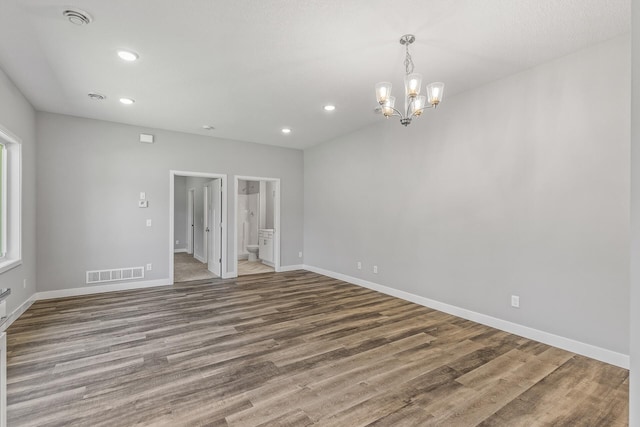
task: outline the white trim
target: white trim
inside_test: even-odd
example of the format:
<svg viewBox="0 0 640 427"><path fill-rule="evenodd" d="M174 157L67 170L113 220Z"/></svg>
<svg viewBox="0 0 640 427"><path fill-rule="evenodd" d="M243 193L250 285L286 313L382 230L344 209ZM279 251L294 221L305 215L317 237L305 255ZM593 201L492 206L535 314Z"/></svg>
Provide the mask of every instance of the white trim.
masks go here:
<svg viewBox="0 0 640 427"><path fill-rule="evenodd" d="M187 248L177 248L179 249L174 249L174 253L187 253Z"/></svg>
<svg viewBox="0 0 640 427"><path fill-rule="evenodd" d="M7 358L7 354L6 333L0 331L0 427L6 427L7 423L7 383L7 377L6 372L7 364L6 360Z"/></svg>
<svg viewBox="0 0 640 427"><path fill-rule="evenodd" d="M280 252L281 240L281 208L280 204L281 198L281 182L280 178L262 177L239 175L234 176L233 206L234 219L233 248L233 270L229 272L229 276L223 276L223 278L233 278L238 277L238 231L237 210L238 196L239 180L254 181L263 181L274 182L276 194L274 202L274 258L273 267L276 272L283 271L280 264L281 260Z"/></svg>
<svg viewBox="0 0 640 427"><path fill-rule="evenodd" d="M204 257L198 254L194 253L193 256L194 258L202 263L206 263L206 261Z"/></svg>
<svg viewBox="0 0 640 427"><path fill-rule="evenodd" d="M469 320L502 330L520 336L591 358L623 368L629 369L630 359L627 355L543 331L462 308L375 283L317 267L305 265L304 269L396 297Z"/></svg>
<svg viewBox="0 0 640 427"><path fill-rule="evenodd" d="M126 290L131 290L170 285L172 284L169 279L156 279L154 280L129 282L107 285L95 286L91 286L58 290L52 291L38 292L36 295L37 300L43 300L67 297L74 296L78 296Z"/></svg>
<svg viewBox="0 0 640 427"><path fill-rule="evenodd" d="M302 270L306 269L309 270L310 268L304 265L289 265L285 266L281 266L279 272L285 272L298 270Z"/></svg>
<svg viewBox="0 0 640 427"><path fill-rule="evenodd" d="M227 174L222 174L186 171L169 170L170 185L169 186L169 280L170 284L174 284L174 265L173 254L175 244L174 227L175 202L174 197L174 188L175 176L196 177L210 178L214 179L218 178L221 179L222 199L222 247L221 260L222 278L227 278L234 277L228 272L227 265L227 254L228 250L227 237L228 232L227 221L227 213L228 209L227 204ZM194 252L194 258L198 258Z"/></svg>
<svg viewBox="0 0 640 427"><path fill-rule="evenodd" d="M22 140L0 124L0 138L7 142L5 146L6 150L6 156L9 167L9 173L7 177L6 195L7 201L7 220L5 229L6 235L6 254L4 259L0 263L0 273L10 270L22 264L22 171Z"/></svg>
<svg viewBox="0 0 640 427"><path fill-rule="evenodd" d="M0 327L0 332L4 331L28 309L37 299L37 294L34 294L26 300L19 306L15 309L11 313Z"/></svg>

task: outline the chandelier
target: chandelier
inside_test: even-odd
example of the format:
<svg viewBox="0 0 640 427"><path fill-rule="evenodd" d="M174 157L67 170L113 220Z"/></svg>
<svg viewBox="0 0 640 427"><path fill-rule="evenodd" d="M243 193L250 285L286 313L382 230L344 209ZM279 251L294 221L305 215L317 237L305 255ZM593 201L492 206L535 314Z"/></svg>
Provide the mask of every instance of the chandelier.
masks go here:
<svg viewBox="0 0 640 427"><path fill-rule="evenodd" d="M405 101L404 112L395 108L395 97L391 96L392 83L388 82L383 82L377 83L375 87L377 100L381 107L381 111L386 118L394 116L398 116L402 125L407 126L411 123L413 117L419 117L426 108L436 108L442 99L444 86L442 82L429 83L426 87L427 96L420 96L422 77L419 73L414 73L414 66L413 61L409 52L409 47L415 40L414 35L408 34L400 37L400 44L405 46L406 54L404 63L405 67Z"/></svg>

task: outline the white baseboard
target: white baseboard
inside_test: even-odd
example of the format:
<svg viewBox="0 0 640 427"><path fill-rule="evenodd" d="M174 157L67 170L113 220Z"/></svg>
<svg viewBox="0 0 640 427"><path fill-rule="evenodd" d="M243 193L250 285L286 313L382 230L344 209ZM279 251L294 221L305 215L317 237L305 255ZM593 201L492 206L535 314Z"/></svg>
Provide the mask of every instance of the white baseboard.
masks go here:
<svg viewBox="0 0 640 427"><path fill-rule="evenodd" d="M94 286L88 286L77 288L66 289L51 291L38 292L36 295L37 300L42 300L58 298L93 294L117 291L138 289L161 286L170 285L170 279L157 279L153 280L132 282L127 282L114 284Z"/></svg>
<svg viewBox="0 0 640 427"><path fill-rule="evenodd" d="M303 265L288 265L286 266L282 266L276 271L279 272L286 272L290 271L301 270L306 269L311 271L309 267L308 269L307 266Z"/></svg>
<svg viewBox="0 0 640 427"><path fill-rule="evenodd" d="M469 320L495 328L549 345L623 368L629 369L631 358L627 355L536 329L511 322L427 298L389 287L339 273L308 265L299 266L310 271L360 286L412 302Z"/></svg>
<svg viewBox="0 0 640 427"><path fill-rule="evenodd" d="M0 332L4 331L16 320L37 300L37 293L35 293L14 310L8 315L6 320L0 327Z"/></svg>
<svg viewBox="0 0 640 427"><path fill-rule="evenodd" d="M197 254L194 252L193 256L194 258L202 263L205 263L206 261L201 255Z"/></svg>
<svg viewBox="0 0 640 427"><path fill-rule="evenodd" d="M178 249L174 249L174 253L187 253L187 248L176 248Z"/></svg>

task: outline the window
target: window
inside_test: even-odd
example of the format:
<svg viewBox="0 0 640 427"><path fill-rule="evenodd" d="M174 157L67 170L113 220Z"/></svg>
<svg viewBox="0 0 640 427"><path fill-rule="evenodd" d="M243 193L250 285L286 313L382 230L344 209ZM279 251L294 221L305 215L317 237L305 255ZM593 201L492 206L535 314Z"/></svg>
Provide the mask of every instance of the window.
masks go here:
<svg viewBox="0 0 640 427"><path fill-rule="evenodd" d="M21 264L21 140L0 125L0 273L4 272Z"/></svg>

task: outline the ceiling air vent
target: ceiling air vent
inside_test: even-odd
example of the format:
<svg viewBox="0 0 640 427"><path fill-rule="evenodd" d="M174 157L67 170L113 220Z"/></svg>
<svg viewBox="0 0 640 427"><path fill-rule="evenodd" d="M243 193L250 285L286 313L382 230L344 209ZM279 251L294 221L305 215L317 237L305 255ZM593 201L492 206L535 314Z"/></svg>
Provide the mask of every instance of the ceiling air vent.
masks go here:
<svg viewBox="0 0 640 427"><path fill-rule="evenodd" d="M88 94L88 97L93 100L99 101L107 99L106 98L106 96L99 93L98 93L93 92Z"/></svg>
<svg viewBox="0 0 640 427"><path fill-rule="evenodd" d="M64 10L63 15L72 23L79 26L86 25L92 22L92 18L88 13L81 10L69 10Z"/></svg>

